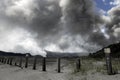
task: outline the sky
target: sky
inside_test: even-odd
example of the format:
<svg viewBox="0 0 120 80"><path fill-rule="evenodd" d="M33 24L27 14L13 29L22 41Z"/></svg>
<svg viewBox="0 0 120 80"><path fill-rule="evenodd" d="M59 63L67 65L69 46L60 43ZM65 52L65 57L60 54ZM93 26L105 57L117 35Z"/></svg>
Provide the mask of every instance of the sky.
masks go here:
<svg viewBox="0 0 120 80"><path fill-rule="evenodd" d="M80 52L80 54L85 54L94 52L106 46L119 41L120 37L120 0L0 0L0 43L2 43L0 46L0 50L3 51L27 53L30 53L34 55L38 54L43 56L47 56L45 50L53 51L66 52Z"/></svg>
<svg viewBox="0 0 120 80"><path fill-rule="evenodd" d="M97 7L107 12L108 11L112 8L116 6L117 5L119 5L120 1L120 0L94 0L96 4Z"/></svg>
<svg viewBox="0 0 120 80"><path fill-rule="evenodd" d="M109 4L113 1L115 0L95 0L97 7L102 9L106 11L110 10L113 6L114 5Z"/></svg>

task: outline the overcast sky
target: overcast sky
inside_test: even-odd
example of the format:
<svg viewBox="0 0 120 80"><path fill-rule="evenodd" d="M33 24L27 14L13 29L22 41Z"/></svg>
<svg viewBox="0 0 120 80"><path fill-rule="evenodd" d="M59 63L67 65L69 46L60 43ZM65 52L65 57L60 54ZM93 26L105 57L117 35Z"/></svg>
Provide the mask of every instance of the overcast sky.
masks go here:
<svg viewBox="0 0 120 80"><path fill-rule="evenodd" d="M0 50L5 51L17 52L21 52L24 53L29 52L34 55L39 54L43 56L47 56L44 50L56 51L67 52L76 52L87 53L94 52L110 44L118 42L120 38L120 0L0 0Z"/></svg>

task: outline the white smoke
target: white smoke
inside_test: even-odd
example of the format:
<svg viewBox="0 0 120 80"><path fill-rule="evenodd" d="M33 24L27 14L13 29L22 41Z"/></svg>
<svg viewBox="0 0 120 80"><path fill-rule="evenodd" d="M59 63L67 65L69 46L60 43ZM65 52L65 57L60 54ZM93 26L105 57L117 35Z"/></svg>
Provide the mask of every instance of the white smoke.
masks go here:
<svg viewBox="0 0 120 80"><path fill-rule="evenodd" d="M37 54L44 56L45 58L46 54L43 50L43 49L39 47L39 46L36 42L34 38L35 38L36 35L34 35L25 30L21 28L10 29L6 29L6 27L1 27L0 30L1 31L0 34L0 40L1 44L0 46L0 50L3 50L9 52L15 52L20 53L18 52L25 53L31 53L33 55L39 55Z"/></svg>

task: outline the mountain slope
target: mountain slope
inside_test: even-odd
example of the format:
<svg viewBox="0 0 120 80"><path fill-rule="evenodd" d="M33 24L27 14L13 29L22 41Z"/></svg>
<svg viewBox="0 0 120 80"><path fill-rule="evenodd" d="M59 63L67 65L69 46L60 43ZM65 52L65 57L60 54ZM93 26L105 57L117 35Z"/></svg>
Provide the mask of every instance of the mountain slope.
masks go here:
<svg viewBox="0 0 120 80"><path fill-rule="evenodd" d="M111 56L114 57L120 57L120 43L114 43L116 44L112 44L106 47L105 47L102 49L96 52L89 55L91 57L97 58L101 58L105 57L104 50L106 48L110 48L111 50Z"/></svg>

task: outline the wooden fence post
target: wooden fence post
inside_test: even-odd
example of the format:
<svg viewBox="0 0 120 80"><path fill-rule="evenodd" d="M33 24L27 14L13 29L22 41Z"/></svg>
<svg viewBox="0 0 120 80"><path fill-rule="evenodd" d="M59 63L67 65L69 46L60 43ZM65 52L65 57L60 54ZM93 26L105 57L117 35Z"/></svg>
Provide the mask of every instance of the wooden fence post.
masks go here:
<svg viewBox="0 0 120 80"><path fill-rule="evenodd" d="M106 59L106 61L107 73L110 75L114 74L113 73L112 68L111 57L111 53L110 55L111 51L110 48L105 48L104 51Z"/></svg>
<svg viewBox="0 0 120 80"><path fill-rule="evenodd" d="M10 65L12 65L13 58L11 56L10 61Z"/></svg>
<svg viewBox="0 0 120 80"><path fill-rule="evenodd" d="M22 67L22 57L20 57L19 63L19 67Z"/></svg>
<svg viewBox="0 0 120 80"><path fill-rule="evenodd" d="M37 57L35 55L34 59L33 68L33 70L37 70L36 69Z"/></svg>
<svg viewBox="0 0 120 80"><path fill-rule="evenodd" d="M61 71L61 60L62 59L58 58L58 73L62 72Z"/></svg>
<svg viewBox="0 0 120 80"><path fill-rule="evenodd" d="M1 64L3 60L3 57L1 57Z"/></svg>
<svg viewBox="0 0 120 80"><path fill-rule="evenodd" d="M7 57L6 59L5 57L4 64L6 64Z"/></svg>
<svg viewBox="0 0 120 80"><path fill-rule="evenodd" d="M3 57L1 57L1 62L2 64Z"/></svg>
<svg viewBox="0 0 120 80"><path fill-rule="evenodd" d="M1 61L1 56L0 58L0 63Z"/></svg>
<svg viewBox="0 0 120 80"><path fill-rule="evenodd" d="M4 61L4 57L2 57L2 64Z"/></svg>
<svg viewBox="0 0 120 80"><path fill-rule="evenodd" d="M15 60L14 65L17 66L17 62L15 58Z"/></svg>
<svg viewBox="0 0 120 80"><path fill-rule="evenodd" d="M9 63L8 63L10 66L11 59L9 56Z"/></svg>
<svg viewBox="0 0 120 80"><path fill-rule="evenodd" d="M44 57L42 61L42 71L46 71L46 58Z"/></svg>
<svg viewBox="0 0 120 80"><path fill-rule="evenodd" d="M9 56L7 59L7 64L9 64Z"/></svg>
<svg viewBox="0 0 120 80"><path fill-rule="evenodd" d="M25 59L25 68L29 67L28 66L28 56L26 56Z"/></svg>
<svg viewBox="0 0 120 80"><path fill-rule="evenodd" d="M14 58L14 65L17 66L17 64L16 55Z"/></svg>
<svg viewBox="0 0 120 80"><path fill-rule="evenodd" d="M5 58L4 56L3 62L5 65Z"/></svg>
<svg viewBox="0 0 120 80"><path fill-rule="evenodd" d="M80 58L76 60L76 69L79 73L79 71L81 67L81 63Z"/></svg>

